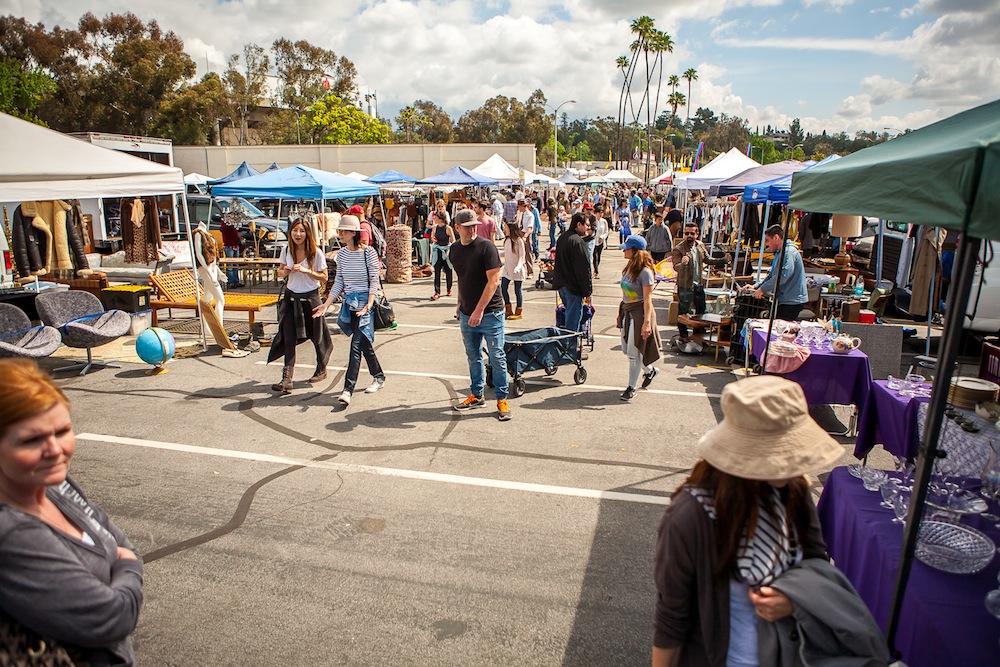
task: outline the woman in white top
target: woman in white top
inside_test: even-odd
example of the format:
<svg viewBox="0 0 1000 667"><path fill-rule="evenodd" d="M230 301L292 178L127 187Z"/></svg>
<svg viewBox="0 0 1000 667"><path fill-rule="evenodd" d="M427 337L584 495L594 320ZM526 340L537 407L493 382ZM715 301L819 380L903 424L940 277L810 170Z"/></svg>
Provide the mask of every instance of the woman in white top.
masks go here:
<svg viewBox="0 0 1000 667"><path fill-rule="evenodd" d="M327 378L326 368L332 351L332 340L324 321L311 318L312 311L320 305L319 287L327 280L327 263L324 255L317 247L309 225L304 218L298 218L291 223L288 234L289 244L281 250L278 276L286 279L286 287L278 309L279 326L268 356L268 362L274 361L284 352L284 366L281 382L272 385L272 390L284 393L291 393L297 345L308 339L312 341L316 352L316 371L308 382L315 383Z"/></svg>
<svg viewBox="0 0 1000 667"><path fill-rule="evenodd" d="M597 203L594 209L594 216L596 217L595 230L595 244L592 261L594 272L594 278L599 280L599 267L603 250L606 245L609 232L609 228L607 220L603 217L603 204Z"/></svg>
<svg viewBox="0 0 1000 667"><path fill-rule="evenodd" d="M320 321L335 298L344 295L337 323L344 334L350 337L350 353L343 391L338 400L345 405L349 405L359 375L361 356L365 357L373 381L364 393L374 393L384 385L385 375L376 356L373 344L374 338L374 321L371 310L379 288L379 259L374 249L362 243L360 220L354 215L345 215L341 220L338 232L342 247L337 254L337 272L333 287L326 301L315 308L312 315Z"/></svg>
<svg viewBox="0 0 1000 667"><path fill-rule="evenodd" d="M522 284L525 279L527 271L527 262L526 244L523 230L513 221L506 224L507 232L503 245L504 253L504 262L501 273L501 286L505 309L506 319L514 320L522 318L523 306ZM516 310L512 305L508 288L513 281L516 301Z"/></svg>

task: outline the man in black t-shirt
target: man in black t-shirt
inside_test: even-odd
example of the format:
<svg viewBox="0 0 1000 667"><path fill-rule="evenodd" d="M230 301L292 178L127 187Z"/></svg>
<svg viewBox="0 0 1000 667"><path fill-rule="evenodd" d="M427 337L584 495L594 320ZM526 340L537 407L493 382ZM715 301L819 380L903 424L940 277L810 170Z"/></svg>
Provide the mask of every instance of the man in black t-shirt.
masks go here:
<svg viewBox="0 0 1000 667"><path fill-rule="evenodd" d="M492 378L500 421L510 420L511 415L507 400L508 390L507 364L504 348L504 305L499 290L502 264L494 241L476 235L478 222L474 213L467 209L458 212L454 221L461 241L451 244L448 257L457 274L458 286L458 315L470 370L471 394L463 401L454 406L456 410L464 411L485 405L485 370L481 349L485 340L492 369Z"/></svg>
<svg viewBox="0 0 1000 667"><path fill-rule="evenodd" d="M674 208L672 204L668 203L667 206L667 210L665 218L665 222L670 231L671 237L674 239L680 239L684 218L683 212L678 209Z"/></svg>

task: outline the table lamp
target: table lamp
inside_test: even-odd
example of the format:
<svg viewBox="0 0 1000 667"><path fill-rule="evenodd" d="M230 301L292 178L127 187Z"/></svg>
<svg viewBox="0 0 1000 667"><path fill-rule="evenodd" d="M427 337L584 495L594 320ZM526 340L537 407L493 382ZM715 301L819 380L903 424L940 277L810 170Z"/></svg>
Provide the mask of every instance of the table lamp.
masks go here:
<svg viewBox="0 0 1000 667"><path fill-rule="evenodd" d="M838 266L846 266L850 264L850 257L846 251L846 238L855 237L862 235L862 220L861 216L841 214L832 215L831 235L841 239L840 252L835 256L834 260Z"/></svg>

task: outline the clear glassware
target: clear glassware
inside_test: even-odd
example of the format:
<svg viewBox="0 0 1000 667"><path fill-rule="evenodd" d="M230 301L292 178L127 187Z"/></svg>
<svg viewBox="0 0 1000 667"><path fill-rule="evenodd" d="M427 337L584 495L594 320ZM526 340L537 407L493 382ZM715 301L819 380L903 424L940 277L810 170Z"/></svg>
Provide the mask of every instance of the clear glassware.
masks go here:
<svg viewBox="0 0 1000 667"><path fill-rule="evenodd" d="M883 470L865 467L861 471L861 478L864 488L869 491L878 491L880 485L887 477L887 473Z"/></svg>
<svg viewBox="0 0 1000 667"><path fill-rule="evenodd" d="M984 601L986 607L990 614L1000 620L1000 574L998 574L998 588L990 591L987 594Z"/></svg>
<svg viewBox="0 0 1000 667"><path fill-rule="evenodd" d="M902 387L902 380L890 374L887 378L887 388L894 391L899 391Z"/></svg>
<svg viewBox="0 0 1000 667"><path fill-rule="evenodd" d="M914 389L926 383L926 379L923 375L916 373L910 373L906 375L905 379L910 382Z"/></svg>
<svg viewBox="0 0 1000 667"><path fill-rule="evenodd" d="M1000 441L993 440L989 440L990 452L986 463L981 474L982 486L980 490L980 494L987 502L992 501L996 502L1000 500ZM981 514L985 519L996 522L1000 521L1000 517L993 513L987 511Z"/></svg>
<svg viewBox="0 0 1000 667"><path fill-rule="evenodd" d="M900 492L900 481L894 478L886 478L880 485L879 489L882 497L882 501L879 505L886 509L893 509L892 500L893 496Z"/></svg>
<svg viewBox="0 0 1000 667"><path fill-rule="evenodd" d="M891 498L892 508L895 516L891 522L901 524L905 523L909 507L910 494L901 490Z"/></svg>

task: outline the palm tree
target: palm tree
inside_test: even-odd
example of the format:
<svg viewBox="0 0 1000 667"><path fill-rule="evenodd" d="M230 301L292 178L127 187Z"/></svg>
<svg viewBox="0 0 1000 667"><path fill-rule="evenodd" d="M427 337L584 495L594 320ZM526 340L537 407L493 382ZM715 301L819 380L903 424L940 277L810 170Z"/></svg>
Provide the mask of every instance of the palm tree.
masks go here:
<svg viewBox="0 0 1000 667"><path fill-rule="evenodd" d="M669 96L667 101L672 109L672 114L670 122L667 126L673 125L677 114L677 108L684 105L686 101L686 98L684 94L679 92L674 92Z"/></svg>
<svg viewBox="0 0 1000 667"><path fill-rule="evenodd" d="M628 86L631 61L628 57L623 55L615 59L616 68L622 72L623 80L623 84L619 102L618 125L618 129L615 149L615 153L620 154L624 124L625 108L625 97Z"/></svg>
<svg viewBox="0 0 1000 667"><path fill-rule="evenodd" d="M646 75L646 79L643 98L645 102L646 109L647 147L651 131L652 123L650 97L649 92L651 76L649 56L650 52L655 50L658 32L655 27L654 20L648 16L642 16L633 20L630 26L632 33L638 36L630 47L635 55L641 50L644 56ZM648 154L646 169L648 173Z"/></svg>
<svg viewBox="0 0 1000 667"><path fill-rule="evenodd" d="M411 143L413 125L416 118L416 109L412 106L407 106L401 110L396 120L397 124L404 130L406 137L406 143Z"/></svg>
<svg viewBox="0 0 1000 667"><path fill-rule="evenodd" d="M656 93L656 97L652 112L652 118L658 117L659 111L659 101L662 84L663 58L663 53L672 53L674 45L673 41L669 34L663 31L657 31L651 40L651 49L656 55L654 62L654 70L658 66L658 70ZM652 149L651 126L647 130L647 140L650 154ZM648 158L647 160L647 172L649 169ZM647 88L651 82L647 80Z"/></svg>
<svg viewBox="0 0 1000 667"><path fill-rule="evenodd" d="M687 120L690 121L690 109L691 89L691 85L694 80L698 80L698 76L697 71L693 68L689 68L681 75L688 82L687 109Z"/></svg>
<svg viewBox="0 0 1000 667"><path fill-rule="evenodd" d="M675 93L677 87L680 83L680 78L676 75L671 75L668 79L668 83L671 87L671 94Z"/></svg>

